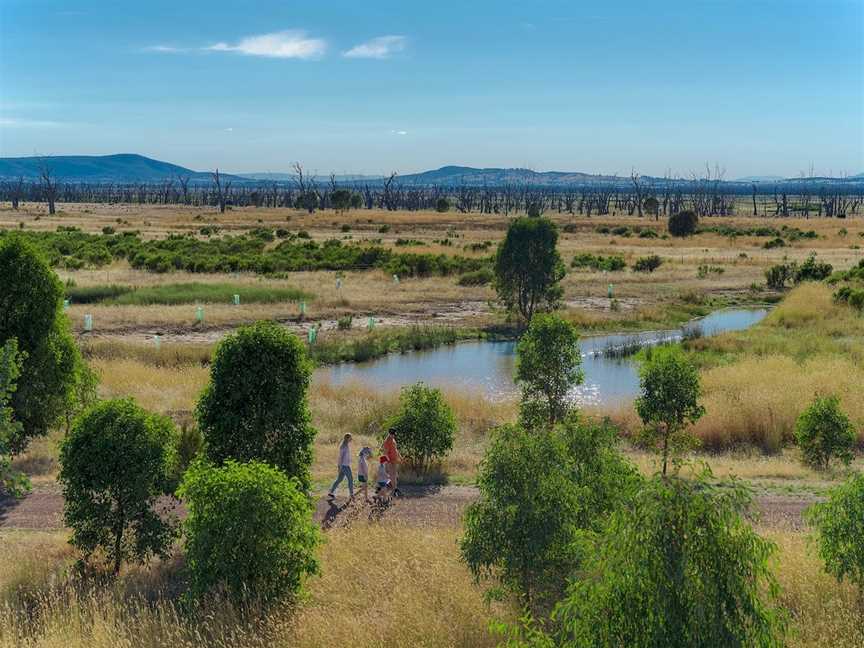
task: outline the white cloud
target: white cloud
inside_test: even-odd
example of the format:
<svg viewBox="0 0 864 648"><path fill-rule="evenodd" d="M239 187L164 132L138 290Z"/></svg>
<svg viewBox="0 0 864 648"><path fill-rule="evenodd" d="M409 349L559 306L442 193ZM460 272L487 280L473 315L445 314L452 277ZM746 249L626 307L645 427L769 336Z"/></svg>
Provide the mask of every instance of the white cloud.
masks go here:
<svg viewBox="0 0 864 648"><path fill-rule="evenodd" d="M297 30L288 30L273 33L251 36L243 38L235 44L220 42L201 49L212 51L235 52L247 55L274 58L288 58L311 59L320 58L326 52L327 44L323 39L308 37L305 32Z"/></svg>
<svg viewBox="0 0 864 648"><path fill-rule="evenodd" d="M404 136L408 134L408 132L404 130L391 130L390 133L396 135L400 136Z"/></svg>
<svg viewBox="0 0 864 648"><path fill-rule="evenodd" d="M7 128L54 128L63 126L62 122L41 120L21 119L12 117L0 117L0 127Z"/></svg>
<svg viewBox="0 0 864 648"><path fill-rule="evenodd" d="M143 48L143 51L147 52L166 53L180 53L189 52L188 48L182 48L173 46L165 45L154 45Z"/></svg>
<svg viewBox="0 0 864 648"><path fill-rule="evenodd" d="M233 132L233 127L228 127L223 129L225 130L223 131L228 132Z"/></svg>
<svg viewBox="0 0 864 648"><path fill-rule="evenodd" d="M359 44L344 52L343 56L347 58L360 58L383 59L388 58L391 54L403 51L407 43L406 37L398 35L388 35L375 38Z"/></svg>

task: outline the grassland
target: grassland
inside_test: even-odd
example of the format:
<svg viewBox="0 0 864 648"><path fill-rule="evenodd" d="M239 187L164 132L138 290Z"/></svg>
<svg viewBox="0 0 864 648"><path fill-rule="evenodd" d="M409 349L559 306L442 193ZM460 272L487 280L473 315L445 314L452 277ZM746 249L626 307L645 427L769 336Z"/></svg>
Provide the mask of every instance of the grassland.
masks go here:
<svg viewBox="0 0 864 648"><path fill-rule="evenodd" d="M177 600L183 582L181 557L142 568L128 568L110 588L77 580L65 530L0 529L0 646L260 646L493 646L490 621L514 619L519 613L506 602L488 603L457 556L458 527L433 519L410 523L388 518L377 524L358 523L329 531L321 554L322 574L309 582L309 595L294 610L284 609L252 622L219 605L191 615ZM236 325L264 318L278 320L302 335L312 323L321 326L318 360L330 362L458 339L507 326L489 285L460 285L457 276L404 279L397 284L382 269L344 272L338 289L333 271L309 271L275 275L172 272L157 274L134 269L125 261L114 261L105 268L59 271L77 290L104 296L87 304L73 302L68 311L87 359L100 375L102 397L133 396L146 408L172 416L179 423L191 423L193 406L207 379L212 346ZM747 331L687 343L702 372L706 415L695 428L706 449L690 458L707 463L718 478L735 475L751 485L757 495L792 499L801 508L844 477L846 470L820 474L800 465L797 450L787 446L796 415L817 391L834 391L864 436L864 319L832 301L829 287L806 284L792 291L764 322ZM665 261L653 274L573 267L564 281L565 315L584 331L635 330L667 327L727 304L776 301L783 295L764 289L764 269L785 259L802 261L812 251L841 270L860 260L864 219L767 222L772 227L787 226L784 248L765 249L766 237L747 232L765 226L767 220L737 217L702 223L709 230L688 239L663 239L664 224L622 216L582 218L551 214L561 227L560 251L567 265L577 255L621 256L629 267L638 257L656 253ZM207 209L121 205L64 205L54 218L27 204L18 214L0 207L0 227L52 231L60 224L98 233L108 225L152 240L218 225L223 233L238 234L260 227L307 231L312 239L375 240L394 250L482 257L505 235L505 216L372 211L307 214L290 210L238 209L222 215ZM823 574L796 509L794 525L778 524L767 516L756 528L779 545L775 565L792 626L789 647L864 646L864 628L853 590ZM317 493L334 477L338 440L349 431L359 444L377 445L385 419L395 410L398 392L364 384L332 385L317 374L309 397L317 435L312 473ZM459 424L454 450L438 469L454 485L472 485L491 427L516 418L515 402L491 402L478 393L444 389ZM42 488L56 491L58 429L15 461ZM590 409L588 416L611 416L628 435L637 428L634 412ZM655 458L627 444L624 452L646 474L656 470ZM95 332L81 335L84 313L93 315ZM303 319L296 300L299 293L310 295ZM206 304L205 323L195 322L196 303ZM788 228L815 232L815 239L789 235ZM352 316L352 328L340 331L337 319ZM376 319L372 335L365 330L368 316ZM241 305L231 305L230 295L240 293ZM852 469L864 468L860 454ZM163 335L158 349L151 336Z"/></svg>

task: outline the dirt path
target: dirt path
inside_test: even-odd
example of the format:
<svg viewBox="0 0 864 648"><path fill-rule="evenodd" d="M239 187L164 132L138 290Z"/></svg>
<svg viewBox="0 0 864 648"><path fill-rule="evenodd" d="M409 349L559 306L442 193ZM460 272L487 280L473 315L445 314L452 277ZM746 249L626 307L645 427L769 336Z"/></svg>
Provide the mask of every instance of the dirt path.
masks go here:
<svg viewBox="0 0 864 648"><path fill-rule="evenodd" d="M349 505L346 497L339 497L332 503L321 497L317 503L315 518L326 528L346 526L360 519L390 519L414 526L459 526L464 508L478 497L477 489L470 486L403 486L404 496L394 499L388 507L371 507L358 499ZM61 493L56 483L37 487L23 499L0 498L0 529L55 530L63 529L63 501ZM757 525L767 528L788 531L803 531L806 527L803 517L804 510L817 499L813 497L767 494L754 498Z"/></svg>

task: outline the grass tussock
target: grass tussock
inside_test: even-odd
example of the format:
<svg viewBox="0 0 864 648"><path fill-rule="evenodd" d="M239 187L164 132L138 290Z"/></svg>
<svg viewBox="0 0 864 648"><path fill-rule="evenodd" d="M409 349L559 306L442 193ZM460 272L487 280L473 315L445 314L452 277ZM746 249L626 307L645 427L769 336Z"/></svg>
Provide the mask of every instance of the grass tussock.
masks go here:
<svg viewBox="0 0 864 648"><path fill-rule="evenodd" d="M74 587L62 574L70 560L59 536L44 541L25 535L12 540L13 551L0 557L0 647L54 648L79 647L177 648L190 646L312 647L368 645L373 646L493 646L496 642L487 630L492 617L509 617L508 609L487 606L464 565L457 559L457 529L403 527L385 523L378 525L357 524L350 528L330 531L321 552L321 575L309 581L307 597L296 609L275 610L255 621L242 620L229 608L215 604L204 614L185 613L170 588L177 576L174 566L155 565L150 571L158 577L145 578L140 569L129 569L113 587L90 588ZM7 564L17 556L31 555L44 542L50 550L41 560L49 566L27 575L18 567L12 568L16 576L9 578ZM30 586L26 608L19 604L22 585Z"/></svg>

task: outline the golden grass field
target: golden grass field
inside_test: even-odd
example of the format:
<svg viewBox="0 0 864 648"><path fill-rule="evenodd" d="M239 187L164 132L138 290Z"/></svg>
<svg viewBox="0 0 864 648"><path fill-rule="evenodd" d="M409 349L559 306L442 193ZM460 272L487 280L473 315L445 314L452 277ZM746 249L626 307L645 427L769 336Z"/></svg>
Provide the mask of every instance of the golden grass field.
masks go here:
<svg viewBox="0 0 864 648"><path fill-rule="evenodd" d="M74 584L66 531L0 530L0 648L243 646L494 646L498 640L488 629L493 620L513 621L519 613L506 603L489 604L458 557L459 528L446 524L410 525L386 519L378 524L359 523L329 531L321 553L321 575L310 580L308 596L293 610L278 610L255 624L241 620L228 607L214 606L198 617L188 617L175 600L182 558L124 570L117 582L98 591ZM786 447L798 413L817 392L834 391L864 437L864 319L832 303L827 287L809 284L793 290L768 318L751 330L688 343L701 366L706 414L694 429L707 448L691 458L708 464L716 477L738 476L760 493L799 496L808 502L848 474L844 468L823 475L801 465L795 448ZM841 269L860 259L864 220L716 219L742 226L783 224L817 231L820 237L777 250L761 249L764 239L703 234L687 240L626 238L597 234L595 226L639 223L635 217L585 218L551 214L559 224L574 223L578 231L561 234L560 251L567 264L576 252L622 253L628 261L653 252L667 260L655 274L570 271L564 282L566 316L585 330L668 326L669 312L709 298L748 302L775 296L764 290L764 268L785 258L803 260L811 250ZM95 334L79 337L101 379L102 397L132 396L147 409L171 415L178 423L190 421L197 397L209 377L203 362L214 342L236 325L262 318L296 319L296 304L286 304L208 305L206 326L194 326L192 306L72 306L68 312L77 331L85 312L94 314ZM417 251L458 252L432 243L448 228L459 234L458 244L502 240L508 219L502 216L372 211L307 214L291 210L237 209L222 215L207 209L142 206L62 205L57 216L48 218L42 206L25 205L19 214L0 207L0 226L52 230L61 223L96 232L106 225L141 230L146 237L189 231L214 222L234 234L259 225L308 230L315 240L341 235L341 225L348 222L355 238L379 238L391 246L401 236L428 243ZM316 294L308 318L328 321L345 314L381 316L383 327L431 321L454 326L480 326L500 320L490 287L459 287L453 277L403 281L397 287L381 271L347 273L342 290L336 291L334 272L301 273L279 280L243 275L234 282L298 287ZM775 566L791 621L790 647L864 647L864 619L852 588L824 574L804 529L766 525L756 527L779 546ZM352 431L358 444L376 445L383 421L395 409L398 393L359 383L338 387L317 379L309 399L317 434L312 472L317 491L334 478L338 439ZM490 402L480 395L447 388L444 392L460 426L453 451L440 468L456 484L472 483L485 448L490 427L516 418L516 402ZM225 275L146 274L119 263L106 270L60 272L80 285L226 281ZM15 464L30 473L36 486L55 487L58 432L33 444ZM638 429L634 411L589 410L588 415L609 416L629 433ZM657 470L654 457L626 444L623 451L645 474ZM725 268L701 279L696 270L705 263ZM621 310L613 310L605 292L612 281ZM153 332L170 333L158 351L150 339ZM387 235L376 232L382 223L391 225ZM323 336L348 334L324 329ZM864 468L860 454L852 469ZM665 227L645 219L643 226Z"/></svg>

